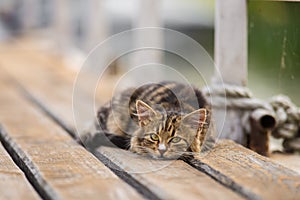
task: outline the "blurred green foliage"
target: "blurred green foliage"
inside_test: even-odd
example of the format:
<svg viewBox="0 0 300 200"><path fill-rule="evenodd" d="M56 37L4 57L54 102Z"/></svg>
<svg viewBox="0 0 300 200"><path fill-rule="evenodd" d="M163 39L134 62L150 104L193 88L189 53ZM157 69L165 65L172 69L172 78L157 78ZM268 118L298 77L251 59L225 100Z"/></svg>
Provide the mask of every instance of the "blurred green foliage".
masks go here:
<svg viewBox="0 0 300 200"><path fill-rule="evenodd" d="M250 0L248 3L248 43L249 53L248 51L249 86L256 96L262 98L266 98L280 93L288 95L296 104L300 105L300 2L283 2Z"/></svg>

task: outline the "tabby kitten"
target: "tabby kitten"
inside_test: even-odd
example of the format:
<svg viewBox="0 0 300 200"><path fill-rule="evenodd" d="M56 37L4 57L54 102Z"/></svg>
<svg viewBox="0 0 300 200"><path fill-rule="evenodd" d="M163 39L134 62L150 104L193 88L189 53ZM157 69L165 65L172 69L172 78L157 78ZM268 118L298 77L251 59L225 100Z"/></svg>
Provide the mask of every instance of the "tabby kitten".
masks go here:
<svg viewBox="0 0 300 200"><path fill-rule="evenodd" d="M162 83L144 85L136 89L134 88L128 89L116 96L108 103L99 109L96 122L95 129L84 135L82 141L88 148L92 150L102 145L108 145L107 140L120 147L139 154L150 156L154 158L175 159L183 155L188 155L200 152L207 132L210 121L209 106L199 90L191 86L175 82L160 82Z"/></svg>

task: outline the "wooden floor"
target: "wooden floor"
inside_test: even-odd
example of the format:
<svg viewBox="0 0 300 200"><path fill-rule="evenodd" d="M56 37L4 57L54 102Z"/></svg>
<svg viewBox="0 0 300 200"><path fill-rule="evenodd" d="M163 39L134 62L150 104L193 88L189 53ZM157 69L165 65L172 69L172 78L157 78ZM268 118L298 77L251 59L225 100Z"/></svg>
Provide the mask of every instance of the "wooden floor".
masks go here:
<svg viewBox="0 0 300 200"><path fill-rule="evenodd" d="M72 99L73 83L76 77L76 73L63 65L60 59L43 51L31 43L0 44L0 137L2 144L0 148L0 199L166 199L289 199L300 199L300 157L295 155L272 155L271 159L263 157L233 142L225 140L220 141L207 155L188 161L163 161L146 159L126 151L102 146L94 156L74 141L75 134L72 107ZM85 105L83 97L82 110Z"/></svg>

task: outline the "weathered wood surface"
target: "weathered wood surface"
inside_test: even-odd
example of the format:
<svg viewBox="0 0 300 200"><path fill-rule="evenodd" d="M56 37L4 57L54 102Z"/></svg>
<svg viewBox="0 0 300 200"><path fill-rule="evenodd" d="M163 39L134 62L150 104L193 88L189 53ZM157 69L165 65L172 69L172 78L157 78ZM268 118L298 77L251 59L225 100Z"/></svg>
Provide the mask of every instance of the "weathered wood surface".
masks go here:
<svg viewBox="0 0 300 200"><path fill-rule="evenodd" d="M299 195L299 174L296 173L259 155L232 142L223 142L214 148L206 157L202 157L198 160L195 160L189 163L196 168L208 174L219 182L223 184L247 198L252 199L279 199L284 197L284 199L296 199ZM57 78L62 71L56 71L50 66L46 67L47 71L43 71L45 67L38 67L36 62L34 67L27 63L27 71L30 69L33 73L36 69L42 76L26 75L22 75L20 66L13 64L18 61L6 61L6 64L12 68L6 67L7 71L17 77L20 82L33 96L41 101L43 105L47 105L52 114L56 116L64 116L62 119L71 123L72 119L72 112L70 104L69 105L71 92L70 87L71 82L70 79ZM136 179L145 186L149 187L151 191L168 191L168 185L163 185L161 189L156 185L153 189L149 186L153 183L152 177L142 178L138 175L131 173L128 178L132 181ZM114 150L106 149L104 153L115 162L122 160L121 156L115 156L109 152ZM53 85L49 84L57 79L61 85L53 91ZM124 167L132 171L136 170L134 166L129 166L119 163L120 167ZM175 165L182 165L187 168L191 168L179 160L180 164ZM157 193L160 197L164 195L172 195L167 192L163 194ZM45 80L48 84L37 84ZM59 99L55 95L64 94ZM109 158L106 162L112 162ZM41 65L45 61L40 61ZM46 93L51 90L51 94ZM37 61L32 59L30 62ZM163 184L167 184L166 180Z"/></svg>
<svg viewBox="0 0 300 200"><path fill-rule="evenodd" d="M138 163L145 163L145 167L147 167L147 161L137 157L134 162L134 158L126 157L127 152L115 149L106 149L105 156L109 159L108 162L114 161L122 171L124 170L123 166L117 161L121 161L125 162L128 158L131 158L131 162L126 166L131 168L130 172L118 172L121 177L125 175L128 182L137 180L131 185L142 193L146 193L145 196L149 198L177 199L181 199L185 197L189 197L195 199L211 199L212 197L216 198L235 199L241 199L241 197L225 187L221 185L203 173L191 167L182 161L176 161L166 168L152 172L142 173L137 175L135 170L139 170L135 164ZM50 95L44 91L51 91L54 85L48 84L32 84L32 82L36 83L42 77L27 76L29 77L22 76L18 70L6 68L11 73L16 77L17 77L21 84L40 99L43 105L51 105L50 111L56 105L57 99L54 100L56 93L61 94L66 88L70 88L70 82L64 81L55 76L56 72L46 71L42 74L47 74L47 78L51 80L44 80L50 82L58 78L62 86L50 92L52 97L46 98ZM69 97L65 96L64 98L59 97L59 109L55 108L56 113L60 116L64 115L63 120L70 121L72 120L72 111L69 107ZM165 162L161 161L157 161L152 166L160 169L159 165L163 166ZM109 167L113 169L115 167L108 164ZM46 127L42 130L46 131ZM65 112L62 114L59 112ZM102 159L100 154L100 160Z"/></svg>
<svg viewBox="0 0 300 200"><path fill-rule="evenodd" d="M26 178L24 174L14 162L10 156L6 151L2 145L1 143L0 145L0 199L40 199L39 195L37 194ZM1 107L0 112L0 118L4 118L2 117L10 113L7 109L2 109L2 107L5 107L5 103L0 100ZM4 86L0 84L0 89L2 96L7 90L7 88L3 87ZM4 78L0 75L0 80ZM2 141L1 138L0 136L0 141Z"/></svg>
<svg viewBox="0 0 300 200"><path fill-rule="evenodd" d="M271 154L270 158L276 162L281 164L299 173L300 175L300 155L288 154L274 153L272 154Z"/></svg>
<svg viewBox="0 0 300 200"><path fill-rule="evenodd" d="M50 100L55 106L51 104L49 106L56 115L57 117L66 119L66 126L70 127L73 121L66 117L72 110L72 84L76 75L72 70L66 70L61 60L54 56L45 56L45 53L41 52L35 45L25 41L19 44L17 43L12 47L8 45L0 45L0 52L1 56L0 61L0 69L9 72L14 78L16 80L22 84L26 81L26 87L30 88L35 87L35 90L30 90L36 97L43 97ZM48 90L40 90L44 88L48 88ZM68 85L64 84L66 82L70 83ZM64 104L68 104L67 108ZM54 73L50 71L55 71ZM61 103L63 99L63 103Z"/></svg>
<svg viewBox="0 0 300 200"><path fill-rule="evenodd" d="M296 172L286 168L281 165L274 162L270 159L262 156L231 141L227 140L223 140L212 149L207 155L200 157L196 160L191 161L191 164L197 168L204 171L224 184L232 188L253 199L298 199L300 196L300 174L296 173Z"/></svg>
<svg viewBox="0 0 300 200"><path fill-rule="evenodd" d="M221 0L216 0L215 23L215 58L214 58L217 68L215 71L215 75L213 78L213 84L231 84L241 86L246 86L247 82L247 0L229 0L225 1ZM231 139L240 144L247 145L247 139L243 132L241 125L243 122L241 121L243 114L241 111L228 109L226 110L222 108L214 108L214 115L218 131L222 131L221 138ZM225 116L225 122L222 121ZM211 101L214 101L213 96Z"/></svg>
<svg viewBox="0 0 300 200"><path fill-rule="evenodd" d="M188 165L182 161L167 161L150 159L139 156L126 151L114 148L101 147L100 152L114 162L122 169L129 173L142 184L147 186L152 191L158 195L162 199L243 199L239 195L221 185L205 174Z"/></svg>
<svg viewBox="0 0 300 200"><path fill-rule="evenodd" d="M31 179L35 188L41 195L44 199L97 199L101 198L106 199L141 199L142 197L132 188L120 179L81 146L76 143L65 131L46 116L32 104L24 99L24 96L18 94L15 86L6 81L1 78L0 86L1 90L6 92L0 94L0 108L1 112L0 121L3 126L6 130L1 129L1 138L5 146L13 157L18 160L20 166L22 166L23 170Z"/></svg>
<svg viewBox="0 0 300 200"><path fill-rule="evenodd" d="M5 150L1 144L0 146L0 199L26 199L30 200L33 199L41 199L38 195L34 190L30 184L26 179L25 175L23 173L13 161L6 151Z"/></svg>
<svg viewBox="0 0 300 200"><path fill-rule="evenodd" d="M52 55L46 51L42 51L38 44L31 42L32 40L28 39L17 43L14 46L1 44L0 49L0 67L6 71L11 75L23 86L40 101L46 104L51 111L60 122L64 122L64 128L72 132L73 125L74 122L72 117L73 115L72 102L73 86L77 73L66 66L60 58ZM85 87L88 87L89 83L89 77L87 77L86 85L82 85L79 89L83 91L82 99L79 101L86 102L90 97L90 95L95 95L85 93ZM97 102L103 104L110 98L108 96L96 96ZM100 93L110 94L110 91L113 90L113 84L107 84L107 87L104 87L105 91ZM93 116L82 116L82 121L87 121ZM86 110L86 106L91 106L83 103L81 109ZM113 80L104 80L108 82ZM86 113L82 112L80 113L84 115Z"/></svg>
<svg viewBox="0 0 300 200"><path fill-rule="evenodd" d="M219 84L223 81L228 84L234 84L244 86L246 86L247 82L247 0L241 0L238 1L234 0L229 0L225 1L221 0L216 0L215 25L215 60L216 64L222 75L223 80L216 80Z"/></svg>

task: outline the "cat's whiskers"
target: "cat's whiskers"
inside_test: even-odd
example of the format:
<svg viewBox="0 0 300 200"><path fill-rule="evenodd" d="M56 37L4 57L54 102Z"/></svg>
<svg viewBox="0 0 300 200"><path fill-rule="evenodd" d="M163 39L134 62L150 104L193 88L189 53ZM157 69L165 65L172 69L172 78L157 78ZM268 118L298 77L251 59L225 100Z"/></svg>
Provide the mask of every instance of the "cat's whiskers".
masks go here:
<svg viewBox="0 0 300 200"><path fill-rule="evenodd" d="M138 145L135 145L134 148L140 150L144 153L149 153L149 151L150 149L146 147Z"/></svg>
<svg viewBox="0 0 300 200"><path fill-rule="evenodd" d="M172 151L172 153L177 153L183 155L197 155L200 153L196 152L182 151Z"/></svg>

